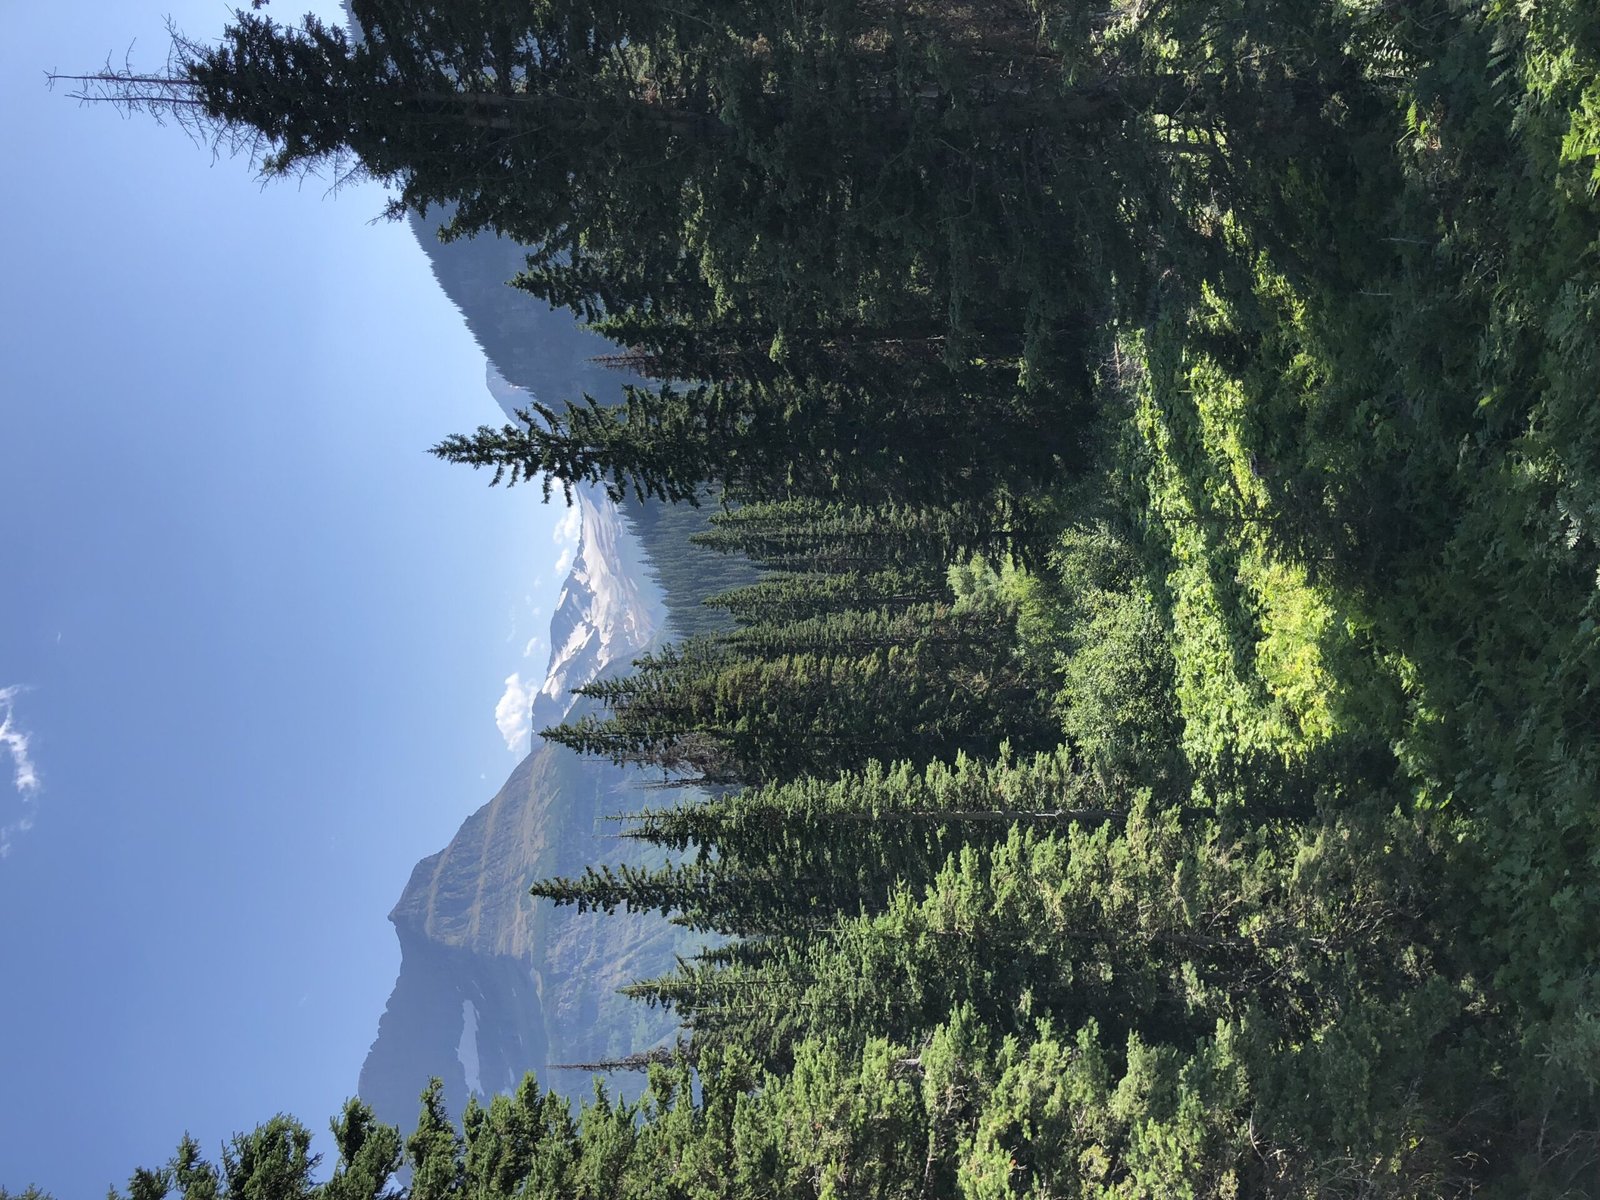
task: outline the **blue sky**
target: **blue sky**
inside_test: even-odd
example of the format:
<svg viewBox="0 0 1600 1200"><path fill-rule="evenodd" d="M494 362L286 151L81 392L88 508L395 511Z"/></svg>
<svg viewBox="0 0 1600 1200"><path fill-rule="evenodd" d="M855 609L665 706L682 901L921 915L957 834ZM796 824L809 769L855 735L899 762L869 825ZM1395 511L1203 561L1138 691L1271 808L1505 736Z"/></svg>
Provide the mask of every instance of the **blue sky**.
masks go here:
<svg viewBox="0 0 1600 1200"><path fill-rule="evenodd" d="M439 436L497 419L479 353L404 226L373 222L383 198L369 185L326 198L319 184L260 186L244 162L212 162L177 130L80 106L43 88L42 70L89 68L131 46L135 64L160 65L166 12L192 35L220 31L226 6L182 0L151 8L121 0L0 1L0 226L6 230L0 300L0 1013L0 1185L90 1196L167 1155L186 1128L214 1153L227 1134L287 1110L319 1130L351 1091L399 962L387 914L415 861L440 847L515 763L494 717L508 677L539 678L555 588L561 508L541 508L536 490L499 491L422 453Z"/></svg>

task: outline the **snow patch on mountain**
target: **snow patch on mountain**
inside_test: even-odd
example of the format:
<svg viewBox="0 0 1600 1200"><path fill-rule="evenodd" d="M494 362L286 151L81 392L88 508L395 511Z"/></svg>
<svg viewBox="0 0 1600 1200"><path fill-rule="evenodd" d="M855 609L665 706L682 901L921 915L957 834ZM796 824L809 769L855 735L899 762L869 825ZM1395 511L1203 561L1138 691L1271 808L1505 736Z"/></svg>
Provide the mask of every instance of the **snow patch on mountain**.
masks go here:
<svg viewBox="0 0 1600 1200"><path fill-rule="evenodd" d="M468 1091L476 1095L484 1095L481 1076L481 1065L477 1047L478 1013L476 1007L470 999L462 999L462 1032L457 1048L457 1057L462 1066Z"/></svg>
<svg viewBox="0 0 1600 1200"><path fill-rule="evenodd" d="M552 616L550 635L551 655L545 678L532 705L535 731L565 720L575 701L572 691L594 680L612 668L625 665L653 646L665 630L666 612L660 588L653 580L642 550L614 503L599 488L575 489L574 499L580 524L575 558Z"/></svg>
<svg viewBox="0 0 1600 1200"><path fill-rule="evenodd" d="M551 654L544 679L532 699L533 733L564 721L576 701L571 692L650 649L664 634L667 616L663 598L643 551L615 505L601 488L574 487L572 506L557 527L556 539L564 548L555 568L558 573L569 571L552 616L550 635ZM486 365L486 387L510 420L517 421L537 398L527 389L507 381L491 360ZM497 720L505 733L507 715L497 711ZM511 680L501 705L509 703Z"/></svg>

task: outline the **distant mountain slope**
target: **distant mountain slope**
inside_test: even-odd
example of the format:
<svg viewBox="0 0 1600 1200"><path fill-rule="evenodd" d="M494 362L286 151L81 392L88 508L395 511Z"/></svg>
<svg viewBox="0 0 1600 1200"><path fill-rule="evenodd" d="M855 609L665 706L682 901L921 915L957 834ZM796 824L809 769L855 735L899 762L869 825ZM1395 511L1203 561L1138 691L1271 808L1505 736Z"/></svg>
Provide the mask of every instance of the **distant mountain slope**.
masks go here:
<svg viewBox="0 0 1600 1200"><path fill-rule="evenodd" d="M510 419L534 400L556 405L588 395L605 404L620 400L624 386L646 382L638 377L595 361L619 348L580 325L571 312L556 310L507 283L525 267L526 250L509 240L488 234L444 244L435 235L449 212L441 211L434 220L410 216L411 227L429 256L437 282L457 306L488 360L488 389ZM704 596L754 579L750 565L690 544L689 536L705 528L712 506L701 509L628 499L619 507L644 547L650 573L663 586L672 635L682 636L713 629L719 618L700 604Z"/></svg>
<svg viewBox="0 0 1600 1200"><path fill-rule="evenodd" d="M415 1118L417 1094L430 1075L443 1077L452 1112L459 1112L469 1093L489 1094L513 1086L526 1070L566 1061L592 1061L648 1048L671 1036L671 1021L624 1003L615 990L632 979L668 968L680 944L679 931L657 918L594 919L535 903L526 892L533 878L577 872L598 857L628 859L608 817L641 805L635 774L542 742L514 770L498 794L468 819L446 848L420 862L390 916L402 945L401 971L360 1078L359 1092L383 1118L409 1128ZM533 707L536 725L558 724L574 707L571 689L627 665L658 638L665 617L658 591L648 580L637 542L606 498L586 492L579 497L584 519L576 560L551 623L551 666Z"/></svg>
<svg viewBox="0 0 1600 1200"><path fill-rule="evenodd" d="M443 209L429 218L409 217L410 226L432 262L433 272L442 289L460 309L470 331L504 380L552 403L590 393L604 402L620 393L621 386L636 377L591 361L615 350L610 342L581 326L569 311L554 310L536 297L507 285L526 266L526 251L514 242L489 234L442 244L436 234L451 212Z"/></svg>
<svg viewBox="0 0 1600 1200"><path fill-rule="evenodd" d="M683 944L679 930L654 917L594 918L532 902L526 888L538 876L574 874L597 860L620 861L640 851L617 840L609 816L665 799L636 787L636 774L539 742L492 799L469 818L447 847L418 864L391 915L403 951L399 976L360 1076L359 1091L383 1119L409 1129L415 1121L418 1092L430 1076L442 1077L451 1111L458 1114L469 1093L487 1095L514 1085L529 1068L546 1074L550 1083L588 1090L587 1073L548 1075L547 1064L600 1060L650 1048L672 1035L672 1020L617 996L619 985L668 969ZM572 690L607 673L624 671L639 653L663 639L709 629L719 616L699 603L704 596L753 577L749 565L691 545L688 537L705 527L708 511L632 502L617 506L596 489L580 490L581 532L577 556L551 619L551 661L533 707L535 730L562 722L573 706ZM430 223L412 221L438 280L487 354L486 386L509 417L536 398L558 402L584 392L611 403L633 377L590 361L610 347L573 319L504 284L522 264L522 250L497 237L440 244Z"/></svg>
<svg viewBox="0 0 1600 1200"><path fill-rule="evenodd" d="M588 1074L548 1074L548 1063L599 1060L653 1047L672 1034L672 1021L616 996L619 985L666 969L683 944L679 931L658 918L621 916L600 920L533 903L526 890L534 877L577 872L598 859L620 861L639 851L621 844L608 817L663 798L637 789L633 773L539 742L492 799L470 817L445 849L419 862L391 915L403 951L399 975L360 1075L359 1092L383 1120L411 1129L419 1092L430 1076L443 1078L449 1109L458 1115L469 1094L487 1095L511 1087L531 1068L547 1075L547 1082L587 1091ZM606 673L625 670L633 658L668 634L695 632L716 618L699 604L703 596L751 577L748 567L688 544L707 514L634 503L617 506L596 491L585 491L578 552L551 621L551 662L534 706L535 730L564 720L575 703L570 691ZM448 211L409 221L441 284L487 357L487 388L510 418L534 399L556 404L587 394L612 404L636 378L593 361L615 348L567 314L506 285L524 266L525 250L493 235L443 243L435 236ZM345 2L352 36L362 36Z"/></svg>

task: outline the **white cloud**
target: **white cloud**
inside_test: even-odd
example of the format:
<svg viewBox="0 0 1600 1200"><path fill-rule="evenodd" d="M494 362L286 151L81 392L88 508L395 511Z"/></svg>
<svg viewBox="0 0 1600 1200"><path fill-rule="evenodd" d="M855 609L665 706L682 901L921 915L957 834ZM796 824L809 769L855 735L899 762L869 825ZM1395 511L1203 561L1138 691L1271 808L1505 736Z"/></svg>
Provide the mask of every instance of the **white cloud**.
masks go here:
<svg viewBox="0 0 1600 1200"><path fill-rule="evenodd" d="M582 522L580 506L571 503L566 509L553 532L553 540L559 545L576 545L580 535Z"/></svg>
<svg viewBox="0 0 1600 1200"><path fill-rule="evenodd" d="M0 746L11 759L13 788L19 801L20 815L0 827L0 859L8 855L14 835L29 831L33 826L40 782L37 770L29 754L29 734L16 725L14 711L15 698L24 690L17 685L0 689Z"/></svg>
<svg viewBox="0 0 1600 1200"><path fill-rule="evenodd" d="M529 639L524 648L523 653L524 658L531 657L539 646L542 644L542 638L536 635Z"/></svg>
<svg viewBox="0 0 1600 1200"><path fill-rule="evenodd" d="M504 690L495 708L495 720L510 752L525 753L531 733L531 719L530 708L537 691L537 685L531 682L525 683L518 672L506 677Z"/></svg>
<svg viewBox="0 0 1600 1200"><path fill-rule="evenodd" d="M582 524L580 508L575 504L568 507L554 531L553 539L562 549L554 568L555 573L558 578L566 575L571 568L575 558L576 549L580 540Z"/></svg>

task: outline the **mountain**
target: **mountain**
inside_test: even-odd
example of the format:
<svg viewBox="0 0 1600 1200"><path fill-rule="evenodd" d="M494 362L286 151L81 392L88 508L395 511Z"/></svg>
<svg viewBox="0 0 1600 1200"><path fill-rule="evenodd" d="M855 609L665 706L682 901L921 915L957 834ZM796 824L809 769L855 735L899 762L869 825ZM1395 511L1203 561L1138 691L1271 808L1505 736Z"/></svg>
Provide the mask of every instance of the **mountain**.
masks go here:
<svg viewBox="0 0 1600 1200"><path fill-rule="evenodd" d="M675 954L691 949L681 930L657 916L580 916L527 896L535 877L577 874L595 862L638 861L649 852L619 837L609 816L667 802L672 794L640 789L638 774L551 744L537 744L490 801L468 818L447 847L419 863L390 915L403 951L399 975L360 1075L359 1093L383 1119L409 1130L415 1123L418 1093L431 1076L442 1078L451 1113L459 1113L469 1094L488 1095L513 1086L532 1068L553 1085L588 1091L588 1071L549 1072L551 1064L603 1061L656 1047L675 1036L671 1018L616 995L618 986L671 969ZM572 690L606 674L625 671L634 658L663 639L707 631L721 621L700 603L706 595L753 579L749 564L692 545L688 538L706 527L708 509L629 501L616 505L599 489L576 489L582 527L577 554L551 619L551 660L532 707L535 732L575 713ZM578 324L571 313L553 309L505 283L524 263L523 249L490 235L444 243L436 238L434 221L410 221L441 285L485 352L487 389L510 419L535 398L556 404L586 394L611 404L638 378L594 360L616 348ZM613 1078L624 1092L641 1082L636 1076Z"/></svg>
<svg viewBox="0 0 1600 1200"><path fill-rule="evenodd" d="M431 1076L442 1078L450 1111L458 1115L469 1094L488 1095L512 1087L532 1068L553 1085L588 1091L589 1072L549 1072L552 1064L599 1061L653 1048L674 1037L673 1021L615 994L623 983L670 969L675 954L691 948L678 928L655 916L579 916L530 899L527 887L535 877L577 873L596 861L638 861L650 853L618 837L610 816L665 801L663 793L642 791L637 774L537 740L491 800L469 817L446 848L418 863L390 916L403 950L400 972L360 1074L359 1093L384 1121L412 1129L420 1090ZM669 634L679 637L715 628L719 618L699 603L706 595L753 579L751 567L690 544L689 537L707 526L702 509L631 501L618 506L597 490L578 490L582 529L577 554L551 620L551 661L532 708L535 732L576 712L572 688L617 671ZM436 230L452 216L448 206L408 220L436 276L485 354L487 388L510 420L535 399L557 405L587 395L612 404L639 378L596 361L617 348L560 311L506 284L525 267L526 249L492 234L442 243ZM363 36L344 0L350 36ZM636 1080L614 1079L624 1092Z"/></svg>
<svg viewBox="0 0 1600 1200"><path fill-rule="evenodd" d="M553 612L550 630L551 658L532 713L535 731L564 721L572 706L571 691L598 678L613 666L626 665L652 645L665 630L666 612L661 589L650 579L649 565L635 535L626 527L616 506L595 488L575 492L582 520L578 553Z"/></svg>
<svg viewBox="0 0 1600 1200"><path fill-rule="evenodd" d="M580 757L555 744L540 744L517 766L496 795L471 816L445 849L419 862L391 915L403 951L399 976L360 1076L359 1092L383 1119L411 1128L422 1083L435 1074L443 1078L451 1111L458 1114L469 1093L487 1095L512 1087L529 1068L545 1075L548 1064L601 1060L651 1048L671 1038L672 1022L616 996L618 986L668 968L681 947L679 930L657 917L578 915L529 898L527 885L538 876L578 873L597 858L636 861L639 853L616 837L611 815L636 808L650 796L638 787L637 772ZM636 539L606 497L585 491L576 497L583 517L577 555L552 619L550 665L534 705L535 729L561 722L574 710L572 688L626 666L659 638L666 614ZM587 1089L585 1071L569 1081Z"/></svg>
<svg viewBox="0 0 1600 1200"><path fill-rule="evenodd" d="M360 1075L359 1093L383 1119L409 1130L415 1123L418 1092L432 1075L444 1080L449 1110L458 1114L469 1094L487 1095L513 1086L531 1068L551 1084L587 1092L589 1072L547 1072L550 1064L599 1061L653 1048L675 1036L671 1018L616 995L619 985L671 969L674 954L691 949L680 930L656 916L580 916L528 897L528 884L540 876L577 874L594 862L638 861L647 852L617 836L612 815L667 802L672 794L640 789L639 775L554 745L537 744L492 799L469 818L446 848L419 863L390 915L403 950L399 975ZM689 537L707 527L708 509L629 500L616 505L597 489L577 490L582 530L577 554L552 617L550 663L532 709L534 731L559 723L574 712L572 690L608 673L625 671L634 658L663 639L704 632L721 625L720 615L700 604L704 596L754 579L751 565L690 544ZM638 377L597 360L617 349L574 318L506 284L525 266L525 249L493 234L442 243L435 233L451 213L446 208L409 221L439 281L485 354L487 389L511 420L534 399L555 405L587 395L614 404ZM634 1078L613 1078L620 1091L638 1084Z"/></svg>

